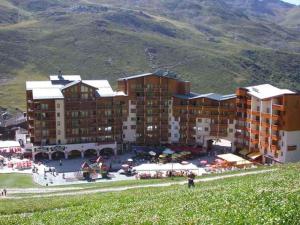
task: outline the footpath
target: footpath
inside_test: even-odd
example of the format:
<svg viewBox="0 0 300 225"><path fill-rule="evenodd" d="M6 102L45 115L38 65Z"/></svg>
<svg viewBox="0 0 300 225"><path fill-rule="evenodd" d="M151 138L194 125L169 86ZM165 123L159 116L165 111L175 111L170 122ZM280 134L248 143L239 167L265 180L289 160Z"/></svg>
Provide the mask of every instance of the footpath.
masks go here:
<svg viewBox="0 0 300 225"><path fill-rule="evenodd" d="M89 190L87 187L73 187L51 188L39 188L17 189L9 189L8 191L9 195L4 198L6 199L15 199L34 198L45 197L64 196L81 195L98 193L113 192L118 192L123 191L140 188L147 188L166 187L174 185L183 185L187 184L187 181L179 181L175 182L171 182L152 184L136 185L116 187L102 188L101 187ZM269 170L253 171L245 172L234 174L223 175L204 178L200 178L195 180L196 183L203 182L207 182L224 179L235 177L239 177L243 176L259 174L268 173L275 171L277 169L267 169ZM13 196L19 194L28 194L28 196Z"/></svg>

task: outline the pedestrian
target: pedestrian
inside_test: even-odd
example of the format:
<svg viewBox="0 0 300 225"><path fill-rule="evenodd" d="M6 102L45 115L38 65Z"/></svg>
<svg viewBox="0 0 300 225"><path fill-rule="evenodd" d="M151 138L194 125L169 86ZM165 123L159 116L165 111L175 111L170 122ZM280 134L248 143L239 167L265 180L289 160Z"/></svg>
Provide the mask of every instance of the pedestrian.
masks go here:
<svg viewBox="0 0 300 225"><path fill-rule="evenodd" d="M195 176L191 171L188 175L188 188L195 187L194 182Z"/></svg>
<svg viewBox="0 0 300 225"><path fill-rule="evenodd" d="M8 195L7 194L7 191L4 187L3 192L4 196Z"/></svg>
<svg viewBox="0 0 300 225"><path fill-rule="evenodd" d="M60 160L59 163L60 166L62 166L62 160Z"/></svg>

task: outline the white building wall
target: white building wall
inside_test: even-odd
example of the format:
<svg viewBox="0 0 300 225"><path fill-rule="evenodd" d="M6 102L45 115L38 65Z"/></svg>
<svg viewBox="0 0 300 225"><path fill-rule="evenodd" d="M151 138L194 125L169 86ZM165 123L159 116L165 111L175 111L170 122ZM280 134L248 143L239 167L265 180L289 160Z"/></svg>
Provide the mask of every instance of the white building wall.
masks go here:
<svg viewBox="0 0 300 225"><path fill-rule="evenodd" d="M128 121L123 122L123 139L126 142L135 142L136 140L136 129L135 129L131 128L134 126L136 128L136 113L134 113L131 111L136 109L136 105L133 105L130 99L129 104L129 114L127 120ZM126 128L125 130L124 128L125 126Z"/></svg>
<svg viewBox="0 0 300 225"><path fill-rule="evenodd" d="M179 134L180 126L179 121L176 121L174 116L173 115L173 102L171 99L171 105L170 103L168 108L169 116L169 133L171 134L168 141L170 144L174 143L178 143L180 138L180 132Z"/></svg>
<svg viewBox="0 0 300 225"><path fill-rule="evenodd" d="M196 142L199 144L205 146L203 147L207 147L207 140L208 140L211 138L209 137L210 133L210 127L211 119L207 118L197 118L196 127Z"/></svg>
<svg viewBox="0 0 300 225"><path fill-rule="evenodd" d="M232 147L233 145L233 143L235 139L235 133L236 131L235 126L237 122L236 119L235 121L234 119L232 124L229 123L229 120L228 123L227 133L228 133L227 139L231 142L232 142ZM233 132L230 132L231 131Z"/></svg>
<svg viewBox="0 0 300 225"><path fill-rule="evenodd" d="M279 132L282 134L280 143L280 147L282 152L282 156L279 156L280 163L281 162L285 163L290 162L296 162L300 160L300 131L290 131L292 132L282 131L284 132ZM290 151L288 151L288 146L296 146L296 150Z"/></svg>
<svg viewBox="0 0 300 225"><path fill-rule="evenodd" d="M56 123L56 143L58 144L60 140L61 145L62 144L66 144L65 131L65 111L64 100L55 100L55 105Z"/></svg>

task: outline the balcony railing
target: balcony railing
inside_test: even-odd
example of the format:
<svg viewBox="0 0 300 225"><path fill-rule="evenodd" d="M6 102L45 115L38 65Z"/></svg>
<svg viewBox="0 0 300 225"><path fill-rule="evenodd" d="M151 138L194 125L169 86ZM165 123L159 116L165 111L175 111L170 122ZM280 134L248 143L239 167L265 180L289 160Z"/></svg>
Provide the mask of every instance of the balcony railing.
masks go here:
<svg viewBox="0 0 300 225"><path fill-rule="evenodd" d="M285 109L284 105L274 104L273 103L272 108L273 110L284 111Z"/></svg>

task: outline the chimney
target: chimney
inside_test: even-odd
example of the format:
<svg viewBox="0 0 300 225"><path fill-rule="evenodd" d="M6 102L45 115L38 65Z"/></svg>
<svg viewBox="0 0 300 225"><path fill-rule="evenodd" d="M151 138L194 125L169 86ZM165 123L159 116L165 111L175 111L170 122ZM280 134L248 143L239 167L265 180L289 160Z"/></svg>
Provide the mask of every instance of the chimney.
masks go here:
<svg viewBox="0 0 300 225"><path fill-rule="evenodd" d="M58 79L61 80L63 79L62 72L60 69L58 72Z"/></svg>

